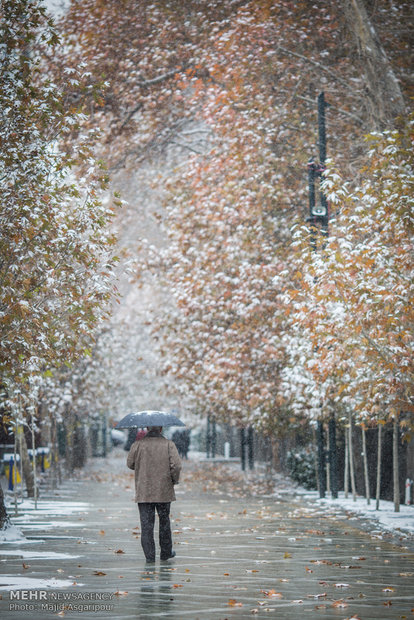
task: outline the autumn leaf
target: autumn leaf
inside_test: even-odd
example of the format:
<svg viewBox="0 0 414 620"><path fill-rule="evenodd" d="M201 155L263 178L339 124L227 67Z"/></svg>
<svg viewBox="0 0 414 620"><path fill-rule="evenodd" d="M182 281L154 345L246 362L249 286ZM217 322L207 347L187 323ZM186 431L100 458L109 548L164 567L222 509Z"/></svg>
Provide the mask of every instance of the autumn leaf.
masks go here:
<svg viewBox="0 0 414 620"><path fill-rule="evenodd" d="M321 593L319 594L308 594L307 596L308 598L312 598L316 599L325 598L327 597L327 593Z"/></svg>
<svg viewBox="0 0 414 620"><path fill-rule="evenodd" d="M229 599L227 605L233 607L242 607L243 605L243 604L239 602L238 603L236 599Z"/></svg>
<svg viewBox="0 0 414 620"><path fill-rule="evenodd" d="M266 596L272 598L281 598L283 597L281 593L279 592L277 592L273 589L272 589L268 591L264 590L260 590L261 594L262 593Z"/></svg>

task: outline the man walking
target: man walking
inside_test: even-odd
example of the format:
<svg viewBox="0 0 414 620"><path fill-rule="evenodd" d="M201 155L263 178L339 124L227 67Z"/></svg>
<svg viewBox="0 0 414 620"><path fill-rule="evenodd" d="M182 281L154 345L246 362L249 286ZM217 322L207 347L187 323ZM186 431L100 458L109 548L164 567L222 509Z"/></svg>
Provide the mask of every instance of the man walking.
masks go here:
<svg viewBox="0 0 414 620"><path fill-rule="evenodd" d="M148 432L146 436L132 444L127 459L127 467L135 471L135 500L138 504L141 526L141 543L147 562L155 562L154 526L155 522L155 511L159 518L159 541L161 550L160 555L161 560L168 560L176 555L172 548L172 540L170 520L170 503L176 499L173 485L178 484L181 468L181 461L176 447L173 442L162 436L162 427L148 427Z"/></svg>

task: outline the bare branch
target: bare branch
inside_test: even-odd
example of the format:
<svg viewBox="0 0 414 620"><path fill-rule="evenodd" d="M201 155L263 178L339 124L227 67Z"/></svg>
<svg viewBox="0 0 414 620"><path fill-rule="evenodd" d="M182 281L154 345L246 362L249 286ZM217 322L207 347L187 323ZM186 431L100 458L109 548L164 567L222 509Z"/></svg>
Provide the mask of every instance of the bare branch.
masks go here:
<svg viewBox="0 0 414 620"><path fill-rule="evenodd" d="M125 119L121 125L120 124L120 129L123 129L126 124L127 124L134 114L140 110L142 108L143 104L142 102L138 102L140 103L128 113Z"/></svg>
<svg viewBox="0 0 414 620"><path fill-rule="evenodd" d="M277 46L277 51L281 51L286 54L299 58L321 69L330 75L335 80L340 83L348 89L349 89L350 85L346 81L341 78L333 71L321 63L300 54L287 49L281 46Z"/></svg>
<svg viewBox="0 0 414 620"><path fill-rule="evenodd" d="M329 103L329 107L336 111L349 117L356 121L363 126L364 122L360 117L353 113L343 109L335 106ZM295 94L293 97L304 101L311 104L313 106L315 106L315 100L301 95ZM287 90L279 89L278 92L283 92L289 94Z"/></svg>
<svg viewBox="0 0 414 620"><path fill-rule="evenodd" d="M157 77L149 80L142 80L138 82L139 86L146 87L152 86L160 83L169 79L179 73L188 69L192 67L192 65L187 65L182 67L176 68Z"/></svg>

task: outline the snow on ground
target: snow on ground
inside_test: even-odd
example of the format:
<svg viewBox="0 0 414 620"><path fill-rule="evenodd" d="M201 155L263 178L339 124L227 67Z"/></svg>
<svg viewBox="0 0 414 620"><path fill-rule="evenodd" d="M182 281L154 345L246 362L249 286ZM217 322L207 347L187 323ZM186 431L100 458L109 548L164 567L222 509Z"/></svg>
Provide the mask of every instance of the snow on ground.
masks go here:
<svg viewBox="0 0 414 620"><path fill-rule="evenodd" d="M28 590L52 588L72 587L85 585L80 583L74 583L73 580L61 579L41 579L11 575L0 575L0 590L12 590L21 589Z"/></svg>
<svg viewBox="0 0 414 620"><path fill-rule="evenodd" d="M375 508L376 504L375 499L371 499L370 505L367 505L366 497L358 496L354 503L351 493L347 499L341 491L337 499L329 497L320 500L318 491L310 491L298 485L286 475L275 472L271 473L274 483L273 497L278 498L288 495L295 495L323 507L332 514L340 512L346 512L355 513L353 519L366 519L375 523L380 530L391 532L399 535L414 536L414 505L407 505L401 504L399 513L394 512L394 503L389 501L381 500L378 512ZM245 480L254 483L257 478L268 478L263 463L256 463L254 471L244 471ZM189 451L189 458L198 462L206 460L204 452L195 452ZM240 465L227 460L228 466L240 470ZM221 463L226 465L226 459L219 457ZM211 463L215 459L208 459Z"/></svg>
<svg viewBox="0 0 414 620"><path fill-rule="evenodd" d="M0 542L5 543L13 542L11 543L19 542L23 542L26 540L22 532L14 525L10 524L4 529L0 531Z"/></svg>
<svg viewBox="0 0 414 620"><path fill-rule="evenodd" d="M82 557L81 555L75 555L63 553L52 552L32 551L28 551L20 549L2 549L1 554L3 556L12 556L21 558L24 560L44 559L47 560L51 559L55 560L70 559Z"/></svg>
<svg viewBox="0 0 414 620"><path fill-rule="evenodd" d="M311 491L300 486L286 475L273 472L272 477L275 483L273 497L278 498L288 495L295 495L323 507L332 514L343 512L354 513L354 519L366 519L375 523L380 530L391 532L400 536L404 535L410 537L414 535L414 505L407 505L401 504L399 513L394 512L394 502L380 500L378 512L375 508L377 502L371 498L369 506L365 497L357 495L354 503L351 492L346 499L343 491L339 492L337 500L327 496L321 500L317 491ZM263 466L257 463L254 472L245 472L246 478L254 474L265 477Z"/></svg>
<svg viewBox="0 0 414 620"><path fill-rule="evenodd" d="M27 498L18 503L19 512L30 513L30 517L44 517L45 515L52 516L58 516L81 512L87 513L90 506L90 504L86 502L64 501L53 499L44 500L40 498L37 502L37 507L35 507L35 500Z"/></svg>
<svg viewBox="0 0 414 620"><path fill-rule="evenodd" d="M365 518L371 521L375 521L380 529L393 532L398 534L405 533L414 535L414 505L400 505L400 512L394 512L394 503L389 501L381 500L379 506L379 510L375 510L376 504L375 499L371 499L370 505L367 505L367 499L361 496L357 496L356 501L353 501L352 496L344 497L344 493L340 492L337 499L327 497L321 500L316 491L312 492L302 489L295 490L300 493L303 497L311 499L321 506L326 506L331 512L335 512L339 509L344 510L348 512L355 513L355 518Z"/></svg>
<svg viewBox="0 0 414 620"><path fill-rule="evenodd" d="M24 527L34 530L42 531L46 528L77 527L83 527L81 522L45 520L45 517L52 517L70 515L75 513L82 514L86 514L90 505L86 502L66 501L50 499L46 500L38 499L36 508L33 499L26 498L18 502L18 516L14 516L14 500L10 497L6 499L6 505L8 513L13 519L13 523L0 532L0 543L20 543L37 542L26 539L24 535L19 528Z"/></svg>

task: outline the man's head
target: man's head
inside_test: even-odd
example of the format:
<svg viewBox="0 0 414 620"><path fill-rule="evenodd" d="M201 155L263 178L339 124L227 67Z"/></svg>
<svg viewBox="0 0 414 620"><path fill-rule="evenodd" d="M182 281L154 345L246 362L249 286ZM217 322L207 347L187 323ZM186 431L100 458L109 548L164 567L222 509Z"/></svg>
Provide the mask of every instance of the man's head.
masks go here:
<svg viewBox="0 0 414 620"><path fill-rule="evenodd" d="M157 433L161 433L163 428L162 426L149 426L147 428L149 432Z"/></svg>

